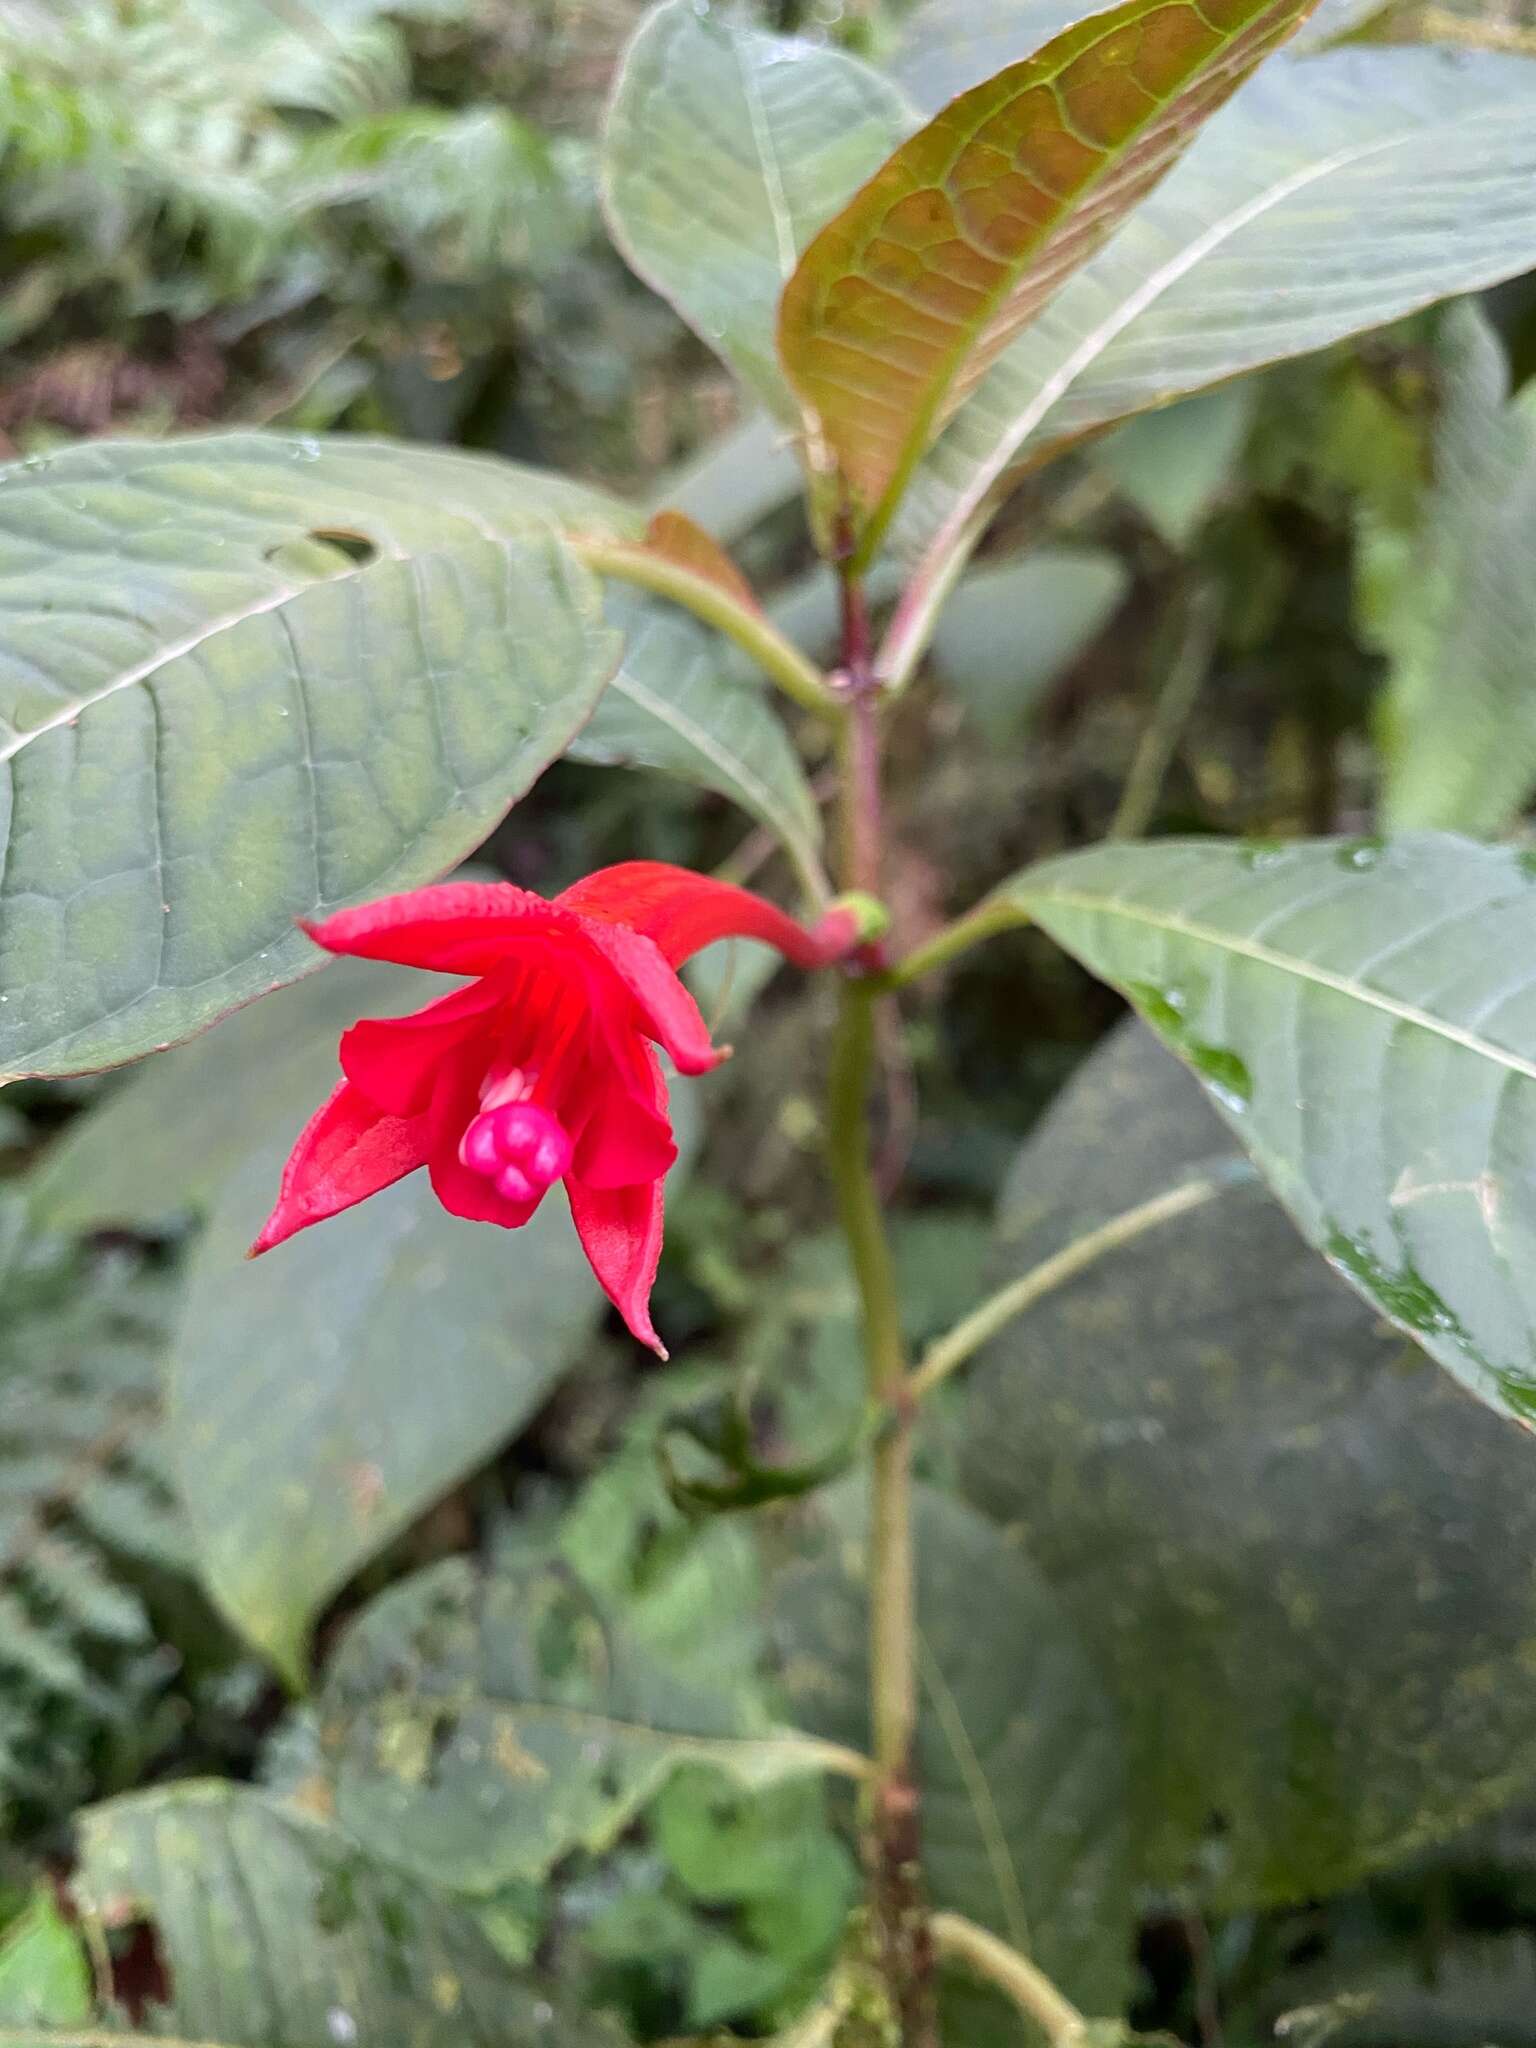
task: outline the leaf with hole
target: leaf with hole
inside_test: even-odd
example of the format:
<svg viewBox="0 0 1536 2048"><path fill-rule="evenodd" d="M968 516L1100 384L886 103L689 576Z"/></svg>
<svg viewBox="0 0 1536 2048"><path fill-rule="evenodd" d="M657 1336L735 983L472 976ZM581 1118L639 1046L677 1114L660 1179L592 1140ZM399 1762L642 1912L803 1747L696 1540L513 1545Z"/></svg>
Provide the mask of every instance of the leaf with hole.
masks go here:
<svg viewBox="0 0 1536 2048"><path fill-rule="evenodd" d="M1101 1259L1002 1333L972 1370L960 1464L968 1496L1026 1546L1111 1685L1126 1734L1141 1874L1156 1887L1192 1882L1224 1909L1311 1896L1349 1883L1517 1794L1536 1764L1536 1506L1527 1440L1463 1392L1318 1260L1262 1185L1252 1179ZM1021 1274L1109 1216L1234 1158L1237 1143L1189 1075L1141 1023L1128 1020L1083 1065L1020 1150L999 1204L994 1277Z"/></svg>
<svg viewBox="0 0 1536 2048"><path fill-rule="evenodd" d="M822 43L770 35L691 0L665 0L644 17L624 56L615 87L604 139L603 196L613 236L633 269L667 299L776 416L792 421L795 409L774 354L775 305L801 251L826 219L886 157L917 120L895 86L859 61Z"/></svg>
<svg viewBox="0 0 1536 2048"><path fill-rule="evenodd" d="M1039 864L996 892L999 914L1015 908L1125 995L1196 1071L1307 1237L1360 1291L1484 1401L1536 1428L1536 1065L1536 867L1519 852L1426 833L1393 843L1314 841L1276 849L1214 840L1103 847Z"/></svg>
<svg viewBox="0 0 1536 2048"><path fill-rule="evenodd" d="M533 1556L486 1573L458 1558L419 1574L375 1601L352 1627L328 1671L319 1706L324 1747L341 1824L368 1847L437 1886L487 1896L518 1879L540 1879L572 1849L605 1849L680 1764L711 1762L749 1787L858 1765L828 1744L768 1725L749 1688L726 1679L680 1678L589 1596L560 1563Z"/></svg>
<svg viewBox="0 0 1536 2048"><path fill-rule="evenodd" d="M906 143L816 237L784 290L778 340L787 374L804 406L814 460L835 467L851 498L850 515L865 560L879 539L918 460L941 427L1000 355L1175 162L1211 114L1304 17L1313 0L1225 0L1213 11L1183 0L1129 0L1064 30L1032 56L963 93Z"/></svg>
<svg viewBox="0 0 1536 2048"><path fill-rule="evenodd" d="M572 2012L553 1991L511 1969L468 1913L371 1860L346 1835L259 1791L221 1782L195 1780L89 1807L78 1819L79 1858L70 1886L85 1925L98 1940L121 1927L146 1926L164 1977L144 2016L153 2032L235 2048L313 2048L339 2040L399 2044L401 2048L620 2048L618 2033L601 2019ZM111 2007L101 2017L120 2026L127 2016Z"/></svg>
<svg viewBox="0 0 1536 2048"><path fill-rule="evenodd" d="M1283 358L1306 353L1439 300L1510 276L1536 264L1536 216L1529 199L1536 168L1536 65L1523 58L1422 48L1355 49L1268 64L1202 132L1181 162L1001 358L951 423L914 478L895 530L899 547L941 563L1010 470L1124 417Z"/></svg>
<svg viewBox="0 0 1536 2048"><path fill-rule="evenodd" d="M468 853L588 719L619 658L592 579L572 561L546 523L552 510L585 504L583 492L477 459L363 443L327 455L318 442L235 436L201 441L81 446L0 474L0 714L7 779L0 794L0 1074L72 1072L119 1063L188 1033L319 963L293 919L431 879Z"/></svg>

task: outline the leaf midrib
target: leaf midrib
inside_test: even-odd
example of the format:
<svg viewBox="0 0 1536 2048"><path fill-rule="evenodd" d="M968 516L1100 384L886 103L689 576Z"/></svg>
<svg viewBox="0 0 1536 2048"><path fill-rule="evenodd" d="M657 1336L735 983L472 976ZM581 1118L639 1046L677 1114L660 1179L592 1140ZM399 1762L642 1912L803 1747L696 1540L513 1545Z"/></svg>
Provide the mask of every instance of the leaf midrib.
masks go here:
<svg viewBox="0 0 1536 2048"><path fill-rule="evenodd" d="M1121 899L1101 897L1083 891L1047 890L1034 897L1037 902L1101 916L1113 916L1210 946L1349 998L1438 1037L1525 1078L1536 1081L1536 1062L1402 999L1254 939L1246 939L1171 912L1151 912ZM1014 899L1027 908L1033 893L1021 888Z"/></svg>
<svg viewBox="0 0 1536 2048"><path fill-rule="evenodd" d="M102 686L59 707L49 717L19 733L0 747L0 765L15 758L26 746L49 733L72 725L81 715L125 690L149 681L170 663L192 654L222 634L245 624L248 620L276 611L317 585L310 583L285 586L278 592L210 622L113 677ZM325 579L327 584L349 581L362 572L358 567Z"/></svg>
<svg viewBox="0 0 1536 2048"><path fill-rule="evenodd" d="M751 1756L783 1758L786 1771L803 1763L807 1771L821 1771L858 1781L868 1777L871 1767L865 1756L847 1746L789 1726L775 1725L755 1732L716 1734L671 1729L588 1708L481 1690L468 1703L462 1690L451 1688L413 1689L408 1703L425 1717L446 1711L463 1712L467 1705L529 1721L540 1721L574 1737L602 1733L614 1739L660 1749L673 1756L716 1760L728 1768L738 1759L744 1772ZM366 1708L351 1725L366 1721Z"/></svg>
<svg viewBox="0 0 1536 2048"><path fill-rule="evenodd" d="M670 728L745 792L755 791L765 817L778 819L780 836L802 879L815 880L817 867L816 847L770 786L761 779L740 754L731 752L680 709L631 675L622 662L608 688L618 695L628 698L638 709Z"/></svg>
<svg viewBox="0 0 1536 2048"><path fill-rule="evenodd" d="M1316 182L1422 138L1409 128L1372 142L1340 149L1279 179L1198 234L1122 300L1109 317L1093 328L1016 416L997 453L977 467L968 485L958 496L924 552L924 562L945 558L956 534L974 514L1032 434L1119 336L1229 239ZM1127 218L1136 219L1139 206Z"/></svg>
<svg viewBox="0 0 1536 2048"><path fill-rule="evenodd" d="M1037 264L1054 247L1061 234L1089 212L1130 153L1176 107L1181 97L1229 55L1234 45L1270 11L1277 11L1281 0L1271 0L1268 8L1262 6L1238 29L1227 34L1206 65L1193 72L1121 139L1120 151L1107 158L1093 178L1059 206L1046 229L1014 263L1005 265L996 289L984 298L979 314L961 325L957 339L938 366L928 398L913 420L894 473L872 513L861 552L870 552L887 529L914 471L944 421L947 401L960 377L976 336L989 328ZM1048 76L1052 82L1083 53L1062 59ZM945 172L946 184L954 169L953 157ZM1171 164L1151 180L1154 188ZM956 151L975 140L972 133Z"/></svg>
<svg viewBox="0 0 1536 2048"><path fill-rule="evenodd" d="M790 208L784 176L756 76L744 62L744 40L733 36L728 39L748 113L753 145L763 173L764 193L772 225L780 279L788 280L798 259L794 218Z"/></svg>

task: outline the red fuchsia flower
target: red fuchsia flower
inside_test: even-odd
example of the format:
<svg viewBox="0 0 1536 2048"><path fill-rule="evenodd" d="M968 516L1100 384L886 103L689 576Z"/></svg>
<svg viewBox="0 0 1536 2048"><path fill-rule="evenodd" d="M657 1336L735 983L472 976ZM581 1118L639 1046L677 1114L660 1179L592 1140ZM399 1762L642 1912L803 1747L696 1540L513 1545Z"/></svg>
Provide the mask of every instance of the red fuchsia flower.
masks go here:
<svg viewBox="0 0 1536 2048"><path fill-rule="evenodd" d="M448 884L390 897L304 927L328 951L471 977L467 984L403 1019L359 1021L339 1041L343 1081L301 1134L287 1163L277 1204L252 1249L253 1257L425 1166L442 1205L455 1215L517 1229L529 1221L554 1182L564 1181L577 1231L596 1277L635 1336L666 1357L650 1319L649 1298L662 1244L663 1178L676 1157L657 1045L683 1074L704 1073L724 1058L675 969L696 951L728 935L764 940L801 967L826 966L860 943L858 912L835 907L812 932L747 891L660 863L635 862L600 870L551 901L509 884Z"/></svg>

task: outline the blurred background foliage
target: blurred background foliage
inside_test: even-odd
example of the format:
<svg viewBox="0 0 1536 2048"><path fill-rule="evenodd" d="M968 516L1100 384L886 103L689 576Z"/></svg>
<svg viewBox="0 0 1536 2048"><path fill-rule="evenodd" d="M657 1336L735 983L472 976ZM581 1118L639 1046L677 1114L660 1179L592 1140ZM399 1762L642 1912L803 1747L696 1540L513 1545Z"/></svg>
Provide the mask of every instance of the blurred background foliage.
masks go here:
<svg viewBox="0 0 1536 2048"><path fill-rule="evenodd" d="M349 2040L417 1980L466 1987L454 2039L508 2040L496 1969L533 1961L643 2042L787 2029L832 1969L857 1885L836 1791L777 1767L774 1716L857 1741L837 1504L746 1520L688 1511L743 1410L759 1460L833 1465L855 1426L853 1301L816 1173L818 992L771 985L745 948L700 964L702 1000L750 1053L709 1083L694 1164L676 1193L657 1310L679 1362L657 1375L565 1283L558 1243L466 1233L404 1187L286 1283L310 1305L302 1331L276 1332L237 1257L287 1144L330 1074L337 1023L395 997L332 970L131 1075L9 1089L0 1117L0 2027L150 2013L184 2034L207 2023L187 1886L272 1888L269 1965L318 1938L358 2004L277 2019L235 1971L233 2038ZM957 1572L926 1595L958 1740L929 1757L935 1852L983 1919L999 1874L960 1797L979 1773L1019 1869L1018 1900L1042 1957L1201 2048L1269 2041L1371 2048L1536 2042L1536 1538L1527 1447L1390 1341L1254 1189L1245 1189L1016 1332L937 1405L923 1470ZM831 629L783 449L737 407L725 374L611 252L598 215L593 138L637 0L0 0L0 447L22 457L79 436L250 424L402 434L537 461L692 511L730 542L779 617L814 651ZM1536 788L1529 666L1536 615L1536 281L1135 420L1024 485L962 585L893 733L896 912L914 939L1010 866L1105 834L1510 828ZM915 998L889 1073L888 1161L908 1166L896 1227L910 1334L920 1344L956 1319L997 1264L1162 1186L1227 1143L1190 1086L1061 955L1019 936ZM511 816L482 858L539 889L610 859L650 854L782 885L771 847L714 797L562 763ZM544 1713L613 1715L619 1688L714 1755L675 1772L596 1736L579 1812L544 1810L518 1770ZM759 0L757 18L878 56L898 49L909 8L872 0ZM1391 14L1371 30L1536 50L1529 17L1476 6ZM422 1362L450 1277L469 1336L454 1361ZM1023 2038L981 2001L957 2025L976 2048ZM1102 1731L1085 1773L1052 1760L1064 1727ZM560 1301L506 1353L512 1308L542 1288ZM814 1658L784 1618L807 1601L830 1633ZM319 1687L292 1698L253 1641L296 1676L313 1648ZM250 1455L250 1390L287 1389ZM360 1271L365 1302L324 1280L327 1266ZM626 1656L593 1665L590 1629Z"/></svg>

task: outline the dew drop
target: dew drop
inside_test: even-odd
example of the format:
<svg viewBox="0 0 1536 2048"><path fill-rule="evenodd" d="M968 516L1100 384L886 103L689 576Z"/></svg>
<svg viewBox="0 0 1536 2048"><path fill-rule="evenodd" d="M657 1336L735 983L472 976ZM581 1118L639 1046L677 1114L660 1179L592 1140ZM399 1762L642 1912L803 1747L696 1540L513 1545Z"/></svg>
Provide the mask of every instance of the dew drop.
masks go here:
<svg viewBox="0 0 1536 2048"><path fill-rule="evenodd" d="M1284 865L1288 857L1289 849L1278 843L1252 842L1241 845L1236 852L1240 865L1250 872L1261 872Z"/></svg>
<svg viewBox="0 0 1536 2048"><path fill-rule="evenodd" d="M1335 858L1339 866L1355 871L1368 871L1378 865L1385 850L1381 841L1373 839L1358 840L1338 849Z"/></svg>

